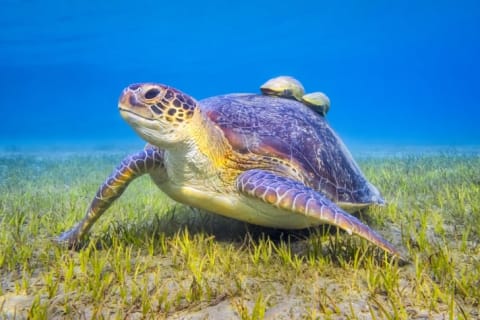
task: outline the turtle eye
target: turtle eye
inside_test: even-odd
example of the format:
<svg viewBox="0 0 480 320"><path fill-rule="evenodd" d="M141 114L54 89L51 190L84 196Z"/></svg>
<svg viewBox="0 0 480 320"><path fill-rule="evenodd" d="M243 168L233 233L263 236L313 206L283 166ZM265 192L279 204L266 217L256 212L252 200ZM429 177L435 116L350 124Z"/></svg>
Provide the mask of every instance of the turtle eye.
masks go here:
<svg viewBox="0 0 480 320"><path fill-rule="evenodd" d="M146 91L144 95L146 99L152 99L156 97L160 92L158 89L153 88Z"/></svg>

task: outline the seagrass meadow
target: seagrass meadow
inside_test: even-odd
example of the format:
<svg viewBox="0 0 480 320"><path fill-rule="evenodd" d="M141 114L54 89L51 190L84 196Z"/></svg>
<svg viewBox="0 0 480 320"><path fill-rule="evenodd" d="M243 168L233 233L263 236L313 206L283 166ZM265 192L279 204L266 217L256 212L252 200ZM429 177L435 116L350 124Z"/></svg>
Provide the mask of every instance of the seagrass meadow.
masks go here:
<svg viewBox="0 0 480 320"><path fill-rule="evenodd" d="M57 245L50 239L70 227L82 217L98 186L128 151L79 150L70 152L57 152L2 150L0 157L0 318L11 319L344 319L480 319L480 148L426 150L422 147L421 152L411 150L353 153L369 180L381 190L389 204L358 213L360 218L408 253L410 263L401 265L365 241L328 226L293 232L255 227L180 205L165 197L146 176L135 180L123 195L96 224L80 250L70 250Z"/></svg>

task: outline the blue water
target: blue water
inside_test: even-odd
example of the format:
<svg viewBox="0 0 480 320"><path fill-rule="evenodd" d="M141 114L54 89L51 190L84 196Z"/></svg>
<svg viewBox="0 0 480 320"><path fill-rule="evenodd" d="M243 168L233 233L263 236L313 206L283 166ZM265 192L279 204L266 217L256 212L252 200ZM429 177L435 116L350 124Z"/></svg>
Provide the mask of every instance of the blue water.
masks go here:
<svg viewBox="0 0 480 320"><path fill-rule="evenodd" d="M39 1L1 0L0 11L0 143L13 145L34 142L49 144L83 141L137 141L134 133L118 114L116 103L122 88L133 82L155 81L172 85L199 99L213 95L232 92L255 92L266 79L279 75L291 75L302 81L307 91L325 91L333 103L327 118L346 142L422 145L480 145L480 1L376 1L183 1L99 1L85 0Z"/></svg>

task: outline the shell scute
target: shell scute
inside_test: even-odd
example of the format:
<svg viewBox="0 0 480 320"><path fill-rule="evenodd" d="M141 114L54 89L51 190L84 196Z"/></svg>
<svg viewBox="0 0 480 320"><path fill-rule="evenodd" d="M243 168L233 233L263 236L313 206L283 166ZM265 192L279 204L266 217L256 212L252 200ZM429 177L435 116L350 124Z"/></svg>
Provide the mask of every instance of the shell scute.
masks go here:
<svg viewBox="0 0 480 320"><path fill-rule="evenodd" d="M272 96L266 96L251 94L232 94L205 99L200 101L201 108L214 124L220 128L234 151L247 156L251 155L275 158L281 163L292 168L292 175L296 170L298 174L295 178L310 187L321 192L336 202L367 203L374 203L376 199L381 199L378 190L368 182L344 145L325 119L301 103L294 100L284 99Z"/></svg>

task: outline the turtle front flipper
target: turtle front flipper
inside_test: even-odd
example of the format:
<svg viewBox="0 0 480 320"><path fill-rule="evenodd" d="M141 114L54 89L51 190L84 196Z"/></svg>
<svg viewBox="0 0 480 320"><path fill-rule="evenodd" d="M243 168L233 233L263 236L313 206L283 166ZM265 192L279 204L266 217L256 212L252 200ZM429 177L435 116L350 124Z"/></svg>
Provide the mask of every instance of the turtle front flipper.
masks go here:
<svg viewBox="0 0 480 320"><path fill-rule="evenodd" d="M67 245L69 247L75 247L86 234L95 222L126 189L130 182L136 178L146 173L150 173L156 170L164 170L163 157L163 151L151 146L147 146L144 150L128 156L122 160L121 164L115 169L99 188L86 213L83 219L71 229L64 232L53 240L58 243Z"/></svg>
<svg viewBox="0 0 480 320"><path fill-rule="evenodd" d="M318 219L319 223L326 223L331 224L340 228L351 234L356 234L378 246L387 252L405 261L408 261L394 246L369 227L353 216L342 210L326 197L301 183L265 170L253 169L243 173L237 178L236 185L237 189L243 194L256 199L260 200L277 208L306 216L314 219Z"/></svg>

